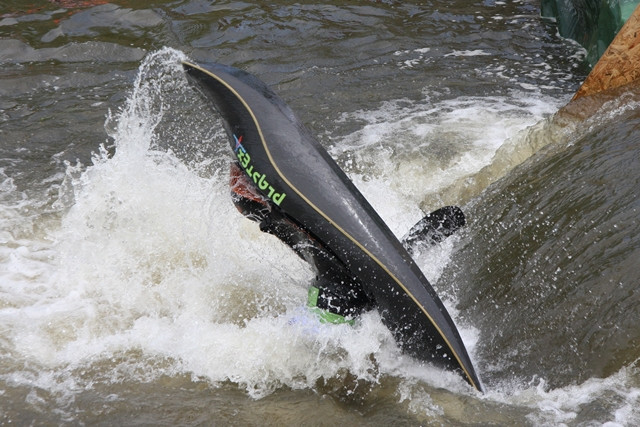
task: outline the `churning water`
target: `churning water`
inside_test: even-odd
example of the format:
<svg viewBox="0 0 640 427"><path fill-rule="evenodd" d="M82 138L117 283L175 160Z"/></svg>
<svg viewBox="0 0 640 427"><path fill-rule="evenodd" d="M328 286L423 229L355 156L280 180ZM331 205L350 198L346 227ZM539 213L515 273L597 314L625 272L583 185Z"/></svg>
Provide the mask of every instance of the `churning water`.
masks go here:
<svg viewBox="0 0 640 427"><path fill-rule="evenodd" d="M536 3L518 2L341 3L255 6L247 3L192 1L146 2L144 7L117 1L80 10L81 2L70 2L61 10L42 0L27 12L18 1L0 9L0 164L0 421L11 424L357 424L635 425L640 421L640 308L639 278L635 265L640 246L637 214L639 94L627 91L593 105L588 120L557 112L584 77L579 48L556 37L553 25L539 20ZM449 203L463 206L471 222L463 234L417 257L417 261L452 313L488 390L484 396L473 391L457 376L404 357L375 312L362 316L354 326L321 324L303 308L312 271L281 243L238 214L229 198L227 141L219 121L185 81L179 61L186 58L196 61L215 60L246 69L267 82L290 103L399 237L426 212Z"/></svg>

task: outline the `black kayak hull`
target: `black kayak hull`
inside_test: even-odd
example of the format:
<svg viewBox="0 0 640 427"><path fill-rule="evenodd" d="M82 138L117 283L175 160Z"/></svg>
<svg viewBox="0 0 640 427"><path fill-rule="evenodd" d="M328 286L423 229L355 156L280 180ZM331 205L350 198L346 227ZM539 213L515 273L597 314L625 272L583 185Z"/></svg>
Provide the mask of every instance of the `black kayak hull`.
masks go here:
<svg viewBox="0 0 640 427"><path fill-rule="evenodd" d="M474 388L483 389L456 326L436 293L404 247L329 154L301 123L289 107L261 81L246 72L220 64L209 64L205 67L185 62L184 67L189 82L210 101L213 107L222 117L234 154L247 175L251 178L261 193L332 252L360 282L365 291L375 302L385 324L393 333L405 352L417 358L460 373Z"/></svg>

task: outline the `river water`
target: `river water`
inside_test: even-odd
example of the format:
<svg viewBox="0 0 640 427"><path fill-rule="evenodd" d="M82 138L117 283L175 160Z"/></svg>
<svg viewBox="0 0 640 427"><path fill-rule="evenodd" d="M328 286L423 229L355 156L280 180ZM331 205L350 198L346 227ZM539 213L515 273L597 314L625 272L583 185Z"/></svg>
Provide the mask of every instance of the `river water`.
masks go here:
<svg viewBox="0 0 640 427"><path fill-rule="evenodd" d="M578 45L558 37L554 23L540 19L538 1L314 2L256 4L233 1L32 1L8 0L0 9L0 424L301 425L487 425L638 425L640 421L640 275L636 266L640 251L637 190L640 179L640 94L627 90L559 114L588 72ZM217 61L247 70L266 82L288 102L399 236L425 213L446 204L458 204L466 210L470 225L460 235L415 257L455 319L487 391L479 395L457 376L403 356L376 313L365 314L353 325L321 325L303 309L312 271L276 239L260 233L255 224L241 217L230 202L227 178L230 155L220 122L186 83L178 62L187 58L195 62Z"/></svg>

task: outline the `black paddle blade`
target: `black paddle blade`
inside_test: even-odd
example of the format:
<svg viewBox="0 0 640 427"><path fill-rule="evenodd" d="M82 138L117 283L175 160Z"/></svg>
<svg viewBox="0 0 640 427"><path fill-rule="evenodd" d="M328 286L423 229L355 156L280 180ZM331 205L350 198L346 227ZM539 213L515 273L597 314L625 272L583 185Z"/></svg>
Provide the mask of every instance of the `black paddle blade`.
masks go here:
<svg viewBox="0 0 640 427"><path fill-rule="evenodd" d="M425 248L440 243L461 228L466 225L466 219L464 214L460 208L456 206L445 206L427 215L415 224L402 239L402 243L409 253L413 254L422 248Z"/></svg>

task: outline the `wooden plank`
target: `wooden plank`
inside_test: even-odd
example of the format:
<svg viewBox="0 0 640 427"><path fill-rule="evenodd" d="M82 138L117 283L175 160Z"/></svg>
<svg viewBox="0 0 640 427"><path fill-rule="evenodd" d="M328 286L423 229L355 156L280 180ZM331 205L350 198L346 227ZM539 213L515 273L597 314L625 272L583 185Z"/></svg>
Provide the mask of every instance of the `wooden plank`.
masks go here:
<svg viewBox="0 0 640 427"><path fill-rule="evenodd" d="M640 79L640 5L634 11L585 80L572 99L572 101L584 96L592 95L597 93L626 85Z"/></svg>

